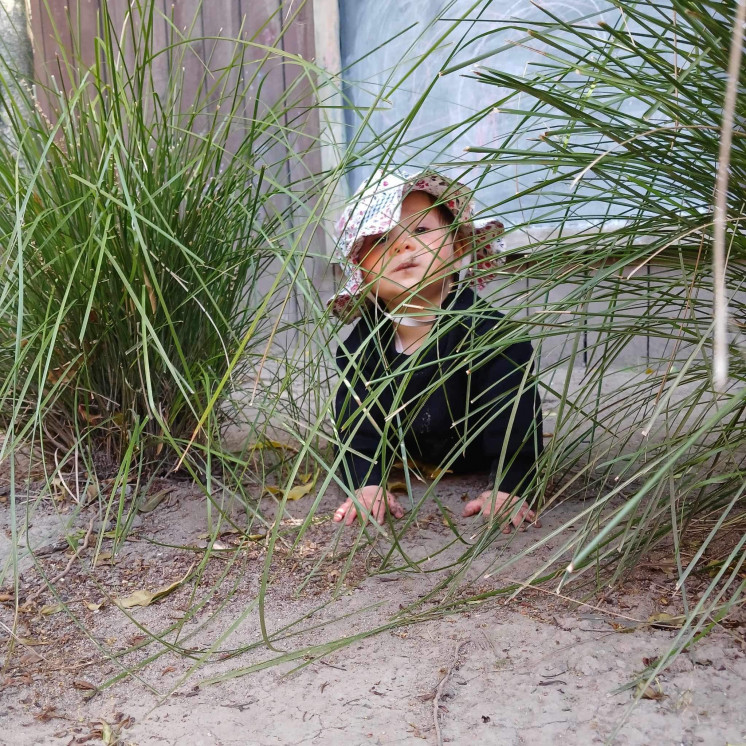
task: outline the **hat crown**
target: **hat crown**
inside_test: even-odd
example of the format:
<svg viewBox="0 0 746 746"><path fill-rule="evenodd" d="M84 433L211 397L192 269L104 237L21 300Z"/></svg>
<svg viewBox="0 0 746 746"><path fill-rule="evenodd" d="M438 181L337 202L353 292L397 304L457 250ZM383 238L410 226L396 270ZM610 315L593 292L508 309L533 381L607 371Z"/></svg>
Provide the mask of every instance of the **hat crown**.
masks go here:
<svg viewBox="0 0 746 746"><path fill-rule="evenodd" d="M467 271L471 273L477 265L482 268L491 267L495 260L490 258L502 248L502 242L496 239L503 231L503 224L495 219L475 223L473 219L473 190L458 181L452 180L432 170L412 171L405 169L396 169L389 172L377 171L360 186L348 203L336 226L339 237L335 247L336 261L341 264L347 276L347 283L330 302L333 314L350 317L357 305L356 298L365 292L363 278L357 263L357 253L365 237L386 233L400 221L402 200L411 192L422 191L433 196L438 204L442 204L452 212L462 231L476 239L485 239L481 246L476 246Z"/></svg>

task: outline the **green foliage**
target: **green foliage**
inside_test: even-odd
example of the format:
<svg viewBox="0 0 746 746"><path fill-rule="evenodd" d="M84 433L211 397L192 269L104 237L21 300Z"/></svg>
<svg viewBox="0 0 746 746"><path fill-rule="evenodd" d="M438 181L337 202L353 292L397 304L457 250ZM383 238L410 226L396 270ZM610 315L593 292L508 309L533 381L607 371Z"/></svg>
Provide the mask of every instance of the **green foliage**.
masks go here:
<svg viewBox="0 0 746 746"><path fill-rule="evenodd" d="M299 98L308 92L308 76L301 75L305 88L290 86L275 102L262 96L262 67L281 58L281 51L270 50L251 65L246 55L253 42L233 42L233 59L216 73L204 73L193 101L185 98L185 59L195 44L147 3L132 9L136 16L124 35L104 9L95 65L83 70L79 59L65 60L74 89L46 91L54 109L54 124L30 101L5 108L15 138L0 149L0 238L4 287L0 301L0 428L12 427L18 439L36 429L45 444L68 450L84 436L118 460L137 437L136 452L177 451L207 412L212 421L200 431L197 442L219 448L221 414L212 399L228 392L268 349L272 336L280 330L276 317L288 300L297 252L292 250L303 194L288 189L289 162L303 158L290 147L285 115L291 110L296 124L304 115ZM156 22L171 24L165 50L154 42ZM153 71L166 66L170 73L164 88Z"/></svg>
<svg viewBox="0 0 746 746"><path fill-rule="evenodd" d="M541 311L529 315L538 344L548 352L557 330L576 323L587 339L582 362L572 351L554 357L544 374L583 365L582 383L572 398L560 396L557 430L561 436L552 444L558 468L581 449L581 460L593 467L591 486L600 493L595 510L601 516L614 496L625 496L598 534L591 528L574 540L573 571L612 559L617 575L653 545L673 532L675 543L690 522L708 513L738 509L743 488L746 435L746 366L740 322L746 310L743 282L746 240L742 225L746 145L740 123L746 120L746 100L737 97L729 186L727 290L731 306L731 378L724 392L712 387L712 208L734 3L707 2L639 3L614 2L613 23L561 23L547 15L546 21L517 28L543 51L526 77L519 78L500 71L500 55L473 74L496 91L495 106L519 112L524 121L508 141L527 133L540 134L526 147L474 148L495 171L517 167L530 174L537 203L530 227L550 228L549 238L527 248L531 264L522 274L529 282L528 307L544 301ZM644 339L648 346L647 369L625 363L624 352ZM604 390L604 381L621 367L631 374L623 387ZM570 423L584 431L586 445L569 429ZM530 195L528 189L516 198L517 206Z"/></svg>
<svg viewBox="0 0 746 746"><path fill-rule="evenodd" d="M657 544L672 545L687 620L674 644L678 651L741 601L744 540L729 546L705 596L692 599L686 585L724 528L741 525L746 477L746 361L743 350L746 171L746 102L737 98L729 193L727 286L731 305L731 378L724 392L712 387L712 208L734 2L676 0L670 4L618 1L600 28L591 18L570 25L552 17L510 27L541 52L522 78L505 73L499 58L512 52L497 29L484 32L483 45L493 37L495 54L464 62L457 43L449 58L462 60L441 75L461 75L474 61L486 64L471 74L484 84L485 108L459 127L465 134L496 108L515 116L516 128L492 148L474 147L460 166L517 183L516 196L486 208L513 223L504 271L484 292L506 315L506 323L470 352L493 355L512 341L533 340L551 432L533 494L548 510L582 487L591 498L571 523L546 534L519 555L497 554L490 572L496 573L546 542L555 546L531 581L572 583L584 593L619 579ZM98 64L84 73L74 90L54 92L57 119L53 125L35 108L8 108L16 141L0 145L0 240L4 283L0 295L0 426L9 428L10 444L35 437L64 451L89 443L116 456L119 475L112 497L163 442L169 457L187 454L210 478L212 459L240 485L256 454L229 455L220 443L225 397L255 364L262 370L283 327L281 313L295 292L305 299L314 323L297 322L294 339L321 341L284 347L276 395L257 404L266 419L277 415L281 397L300 388L318 416L314 419L295 409L281 422L300 444L298 456L281 478L280 518L297 474L313 472L317 495L294 539L299 543L327 490L340 482L338 474L345 438L329 426L334 380L327 377L339 328L328 323L306 274L303 231L316 221L307 199L324 177L287 179L302 156L291 145L307 88L291 86L278 102L260 108L261 88L246 111L248 85L260 83L260 63L242 80L246 43L236 42L234 59L217 79L206 79L196 102L181 100L180 62L191 44L174 29L165 51L153 42L153 5L145 5L140 31L122 42L105 17ZM520 591L520 584L472 595L464 580L474 559L495 547L495 527L465 537L449 522L460 557L444 551L449 577L422 601L452 590L437 610L406 609L388 627L457 609L467 602ZM360 528L338 582L342 583L356 549L368 542L386 567L421 571L424 563L408 555L403 540L425 502L438 497L436 476L399 526ZM406 134L429 88L393 130L378 135L346 160L396 164L401 146L418 147L429 138ZM279 518L268 527L266 560L257 601L265 644L270 642L263 608L275 547L285 531ZM162 54L174 59L165 91L155 84L151 66ZM380 105L407 80L409 72L396 70L372 106ZM422 468L397 452L385 466L402 456L408 492ZM350 141L355 149L369 125L370 112L351 111L361 122ZM366 405L372 406L389 378L373 381ZM453 129L428 134L431 141L456 137ZM292 58L303 72L309 85L314 66ZM265 664L300 658L308 651L293 651ZM391 433L407 427L405 416L390 420ZM519 232L542 237L517 246ZM695 528L705 539L695 546L688 537ZM643 340L644 362L630 352ZM339 449L317 448L321 435ZM338 647L337 642L313 648L319 654ZM317 566L338 544L341 528ZM450 34L471 19L451 22Z"/></svg>

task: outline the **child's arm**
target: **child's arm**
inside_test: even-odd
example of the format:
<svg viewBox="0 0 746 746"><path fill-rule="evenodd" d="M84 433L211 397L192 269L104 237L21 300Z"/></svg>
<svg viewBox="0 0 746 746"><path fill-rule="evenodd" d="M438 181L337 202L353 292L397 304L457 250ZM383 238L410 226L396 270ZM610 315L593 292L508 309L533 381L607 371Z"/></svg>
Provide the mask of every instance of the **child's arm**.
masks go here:
<svg viewBox="0 0 746 746"><path fill-rule="evenodd" d="M381 441L380 433L384 423L379 407L373 405L358 366L362 366L359 358L355 361L345 343L340 343L336 356L336 361L340 376L335 398L335 416L340 442L339 447L342 451L342 476L351 488L357 489L367 485L379 485L382 480L382 470L380 461ZM348 340L347 344L351 342L355 350L355 340Z"/></svg>
<svg viewBox="0 0 746 746"><path fill-rule="evenodd" d="M343 477L354 491L358 505L365 514L360 516L363 523L370 517L381 525L385 521L386 506L396 519L404 516L404 509L392 494L382 489L381 485L383 480L381 463L383 446L380 434L384 426L383 418L380 407L371 404L369 394L358 370L360 362L354 363L349 351L343 342L338 349L336 359L342 380L337 390L335 401L336 420L342 448ZM335 512L334 521L352 525L358 516L358 508L352 498L348 498Z"/></svg>
<svg viewBox="0 0 746 746"><path fill-rule="evenodd" d="M501 515L518 527L525 521L536 522L536 516L520 496L532 483L536 476L537 460L543 448L543 437L541 407L532 363L533 351L529 342L513 344L501 353L472 368L472 395L475 421L485 423L481 436L484 453L492 460L490 480L494 487L467 504L463 514L472 515L481 512L486 516Z"/></svg>

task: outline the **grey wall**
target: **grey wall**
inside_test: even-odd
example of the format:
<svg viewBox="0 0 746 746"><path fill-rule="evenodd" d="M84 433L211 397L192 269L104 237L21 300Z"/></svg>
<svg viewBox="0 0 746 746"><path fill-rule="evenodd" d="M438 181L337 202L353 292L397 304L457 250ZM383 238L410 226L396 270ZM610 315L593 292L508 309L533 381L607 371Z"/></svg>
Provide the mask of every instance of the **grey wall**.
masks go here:
<svg viewBox="0 0 746 746"><path fill-rule="evenodd" d="M519 116L497 110L496 103L507 91L469 78L473 64L441 77L440 71L463 63L525 36L510 27L514 20L551 20L530 0L493 1L453 0L340 0L342 61L350 99L364 111L377 102L377 109L359 134L361 142L371 141L373 134L381 138L417 108L396 158L422 166L436 162L472 164L480 157L463 152L466 146L500 147L519 121ZM568 22L590 15L589 26L603 19L611 23L619 22L619 13L610 9L608 0L546 0L540 5ZM499 205L510 199L520 184L531 184L531 176L516 172L513 179L499 181L479 168L466 175L466 180L482 180L490 187L479 191L484 206ZM523 75L537 55L538 43L512 47L509 53L484 57L478 64ZM380 152L378 148L369 155L370 166L357 169L350 178L353 189L370 173ZM353 139L361 128L361 116L347 112L348 139ZM523 219L529 219L535 200L523 200ZM479 121L464 127L462 123L481 110ZM527 146L531 136L525 136L513 146ZM439 128L454 128L452 132L433 133ZM462 18L470 19L457 25L455 21ZM424 102L417 101L429 90ZM429 52L424 62L420 57Z"/></svg>

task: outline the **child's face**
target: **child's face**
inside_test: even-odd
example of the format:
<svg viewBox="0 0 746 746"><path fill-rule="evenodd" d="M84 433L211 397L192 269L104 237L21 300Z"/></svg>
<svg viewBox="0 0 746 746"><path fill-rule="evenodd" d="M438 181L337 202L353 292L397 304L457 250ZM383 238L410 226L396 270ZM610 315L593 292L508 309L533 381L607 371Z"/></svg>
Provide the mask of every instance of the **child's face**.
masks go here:
<svg viewBox="0 0 746 746"><path fill-rule="evenodd" d="M370 290L391 311L410 305L416 307L439 307L453 271L453 266L462 251L454 239L454 232L438 209L433 206L433 198L424 192L414 191L403 199L399 223L383 235L366 237L359 254L359 262L365 282L370 283Z"/></svg>

